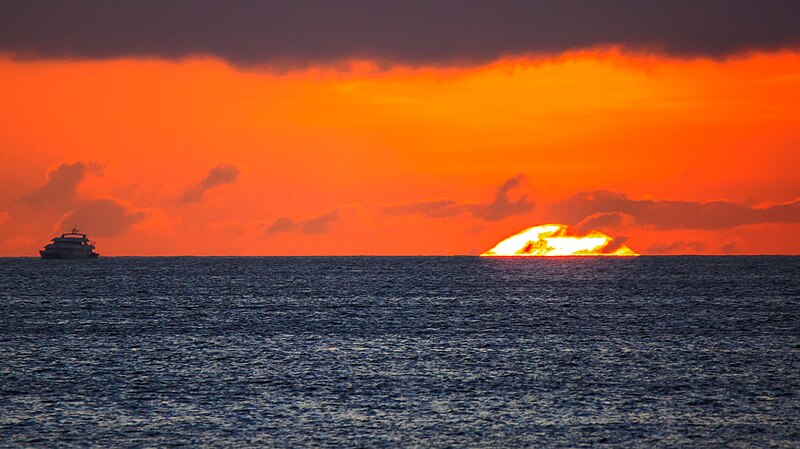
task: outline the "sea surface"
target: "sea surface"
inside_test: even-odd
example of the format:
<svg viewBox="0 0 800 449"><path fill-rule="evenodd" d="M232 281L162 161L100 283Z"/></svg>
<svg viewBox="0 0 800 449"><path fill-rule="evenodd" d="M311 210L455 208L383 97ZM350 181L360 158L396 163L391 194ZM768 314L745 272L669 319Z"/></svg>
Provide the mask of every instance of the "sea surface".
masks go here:
<svg viewBox="0 0 800 449"><path fill-rule="evenodd" d="M104 258L83 261L0 259L0 447L153 447L176 446L243 447L650 447L800 447L800 257L684 257L485 259L472 257Z"/></svg>

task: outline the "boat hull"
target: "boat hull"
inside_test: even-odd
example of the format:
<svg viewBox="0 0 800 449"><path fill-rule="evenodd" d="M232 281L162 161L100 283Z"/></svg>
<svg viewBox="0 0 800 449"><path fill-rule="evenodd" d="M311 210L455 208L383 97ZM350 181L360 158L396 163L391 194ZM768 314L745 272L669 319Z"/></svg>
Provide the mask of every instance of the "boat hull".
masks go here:
<svg viewBox="0 0 800 449"><path fill-rule="evenodd" d="M98 258L99 254L94 252L90 253L79 253L77 254L58 251L49 251L39 250L41 259L91 259Z"/></svg>

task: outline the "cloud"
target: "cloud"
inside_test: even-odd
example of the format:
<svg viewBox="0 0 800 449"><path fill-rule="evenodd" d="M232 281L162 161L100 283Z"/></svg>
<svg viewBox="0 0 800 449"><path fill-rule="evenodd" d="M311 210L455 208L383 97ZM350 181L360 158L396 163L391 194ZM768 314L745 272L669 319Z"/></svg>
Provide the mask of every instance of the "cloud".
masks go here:
<svg viewBox="0 0 800 449"><path fill-rule="evenodd" d="M303 233L309 235L327 233L330 229L332 224L339 219L338 211L333 211L333 212L308 220L299 224Z"/></svg>
<svg viewBox="0 0 800 449"><path fill-rule="evenodd" d="M234 183L237 179L240 171L237 167L229 165L218 165L210 170L208 174L199 182L188 189L180 200L185 203L200 201L205 192L212 188L221 185Z"/></svg>
<svg viewBox="0 0 800 449"><path fill-rule="evenodd" d="M483 218L487 220L494 221L502 219L512 215L523 214L531 211L535 208L535 204L527 200L528 195L523 195L515 201L509 201L508 194L510 190L520 185L525 179L525 175L519 175L506 181L497 191L494 201L488 204L474 206L472 212L476 217Z"/></svg>
<svg viewBox="0 0 800 449"><path fill-rule="evenodd" d="M141 212L135 212L129 209L116 200L111 199L81 200L72 210L63 217L59 225L60 229L85 226L87 231L96 236L103 237L114 236L122 233L128 229L134 224L144 218L145 214Z"/></svg>
<svg viewBox="0 0 800 449"><path fill-rule="evenodd" d="M622 214L632 217L637 225L647 225L662 229L698 229L709 230L726 229L744 225L766 223L800 223L800 199L786 203L762 207L741 204L728 201L715 201L703 203L690 201L650 200L633 200L620 192L602 191L582 192L551 206L550 210L559 220L569 222L579 222L588 217L606 214L617 215Z"/></svg>
<svg viewBox="0 0 800 449"><path fill-rule="evenodd" d="M664 51L674 55L719 57L754 49L776 49L796 46L800 40L800 25L796 2L789 0L563 0L525 0L465 1L410 0L390 3L371 0L346 0L319 2L243 0L231 3L214 0L196 0L112 2L101 0L86 0L79 2L57 2L41 0L4 1L0 21L0 52L11 52L21 57L74 58L156 57L176 59L198 54L215 56L242 65L288 62L310 63L357 58L373 58L415 64L489 61L505 55L534 54L557 54L565 51L611 45Z"/></svg>
<svg viewBox="0 0 800 449"><path fill-rule="evenodd" d="M92 235L101 237L117 235L125 231L131 226L144 218L145 214L131 209L115 198L90 198L78 192L79 185L89 175L100 175L102 170L101 164L93 161L78 161L69 163L63 163L47 173L45 183L28 193L21 196L12 203L9 213L10 221L23 232L44 233L52 233L54 224L58 229L65 230L76 226L83 228Z"/></svg>
<svg viewBox="0 0 800 449"><path fill-rule="evenodd" d="M460 202L453 199L430 200L387 206L383 208L383 212L394 215L421 214L428 218L440 218L453 217L468 212L477 218L492 221L496 221L514 215L524 214L534 210L535 204L529 201L527 195L523 195L515 200L509 200L509 192L520 185L527 178L523 175L519 175L505 181L498 189L493 201L489 203Z"/></svg>
<svg viewBox="0 0 800 449"><path fill-rule="evenodd" d="M333 223L339 220L340 215L337 209L333 211L304 221L296 221L286 217L280 217L265 231L268 235L288 232L300 232L306 235L314 235L327 233L331 230Z"/></svg>
<svg viewBox="0 0 800 449"><path fill-rule="evenodd" d="M296 229L297 225L294 220L287 217L280 217L266 230L267 234L275 234L284 232L288 232Z"/></svg>
<svg viewBox="0 0 800 449"><path fill-rule="evenodd" d="M658 255L663 254L688 254L702 252L708 247L704 242L691 241L675 240L670 243L665 244L663 243L657 243L649 247L646 254Z"/></svg>
<svg viewBox="0 0 800 449"><path fill-rule="evenodd" d="M464 212L469 207L452 199L443 199L441 200L432 200L395 205L385 207L384 211L392 215L421 214L428 218L439 218L456 216Z"/></svg>
<svg viewBox="0 0 800 449"><path fill-rule="evenodd" d="M32 192L25 195L18 199L17 203L33 207L42 207L48 205L67 209L74 199L78 186L88 173L99 174L101 170L101 164L91 161L87 162L81 161L71 163L63 163L56 168L48 172L46 176L46 182Z"/></svg>
<svg viewBox="0 0 800 449"><path fill-rule="evenodd" d="M578 223L574 228L576 232L582 233L594 230L600 230L619 227L625 224L629 224L635 219L629 215L619 212L600 212L589 215Z"/></svg>
<svg viewBox="0 0 800 449"><path fill-rule="evenodd" d="M630 239L626 236L618 236L613 238L602 248L601 252L605 254L612 254L623 246Z"/></svg>

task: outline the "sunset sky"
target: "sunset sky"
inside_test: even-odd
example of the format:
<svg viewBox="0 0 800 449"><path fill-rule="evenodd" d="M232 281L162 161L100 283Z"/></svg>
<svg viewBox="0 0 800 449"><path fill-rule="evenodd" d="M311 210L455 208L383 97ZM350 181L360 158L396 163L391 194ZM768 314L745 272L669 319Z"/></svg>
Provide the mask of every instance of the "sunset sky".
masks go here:
<svg viewBox="0 0 800 449"><path fill-rule="evenodd" d="M479 254L528 226L561 222L579 230L597 230L615 237L640 254L800 254L800 8L795 1L615 1L435 2L179 2L0 2L0 256L33 256L50 238L77 225L93 238L101 255L434 255Z"/></svg>

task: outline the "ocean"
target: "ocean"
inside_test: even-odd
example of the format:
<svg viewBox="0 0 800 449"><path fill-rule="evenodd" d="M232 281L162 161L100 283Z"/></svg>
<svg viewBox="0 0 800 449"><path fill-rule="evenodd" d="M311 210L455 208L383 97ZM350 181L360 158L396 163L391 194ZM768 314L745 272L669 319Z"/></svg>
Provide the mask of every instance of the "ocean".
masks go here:
<svg viewBox="0 0 800 449"><path fill-rule="evenodd" d="M295 257L233 258L211 257L121 258L102 257L97 260L72 261L0 258L0 447L153 447L176 446L245 447L638 447L800 447L800 257L680 257L492 259L473 257Z"/></svg>

